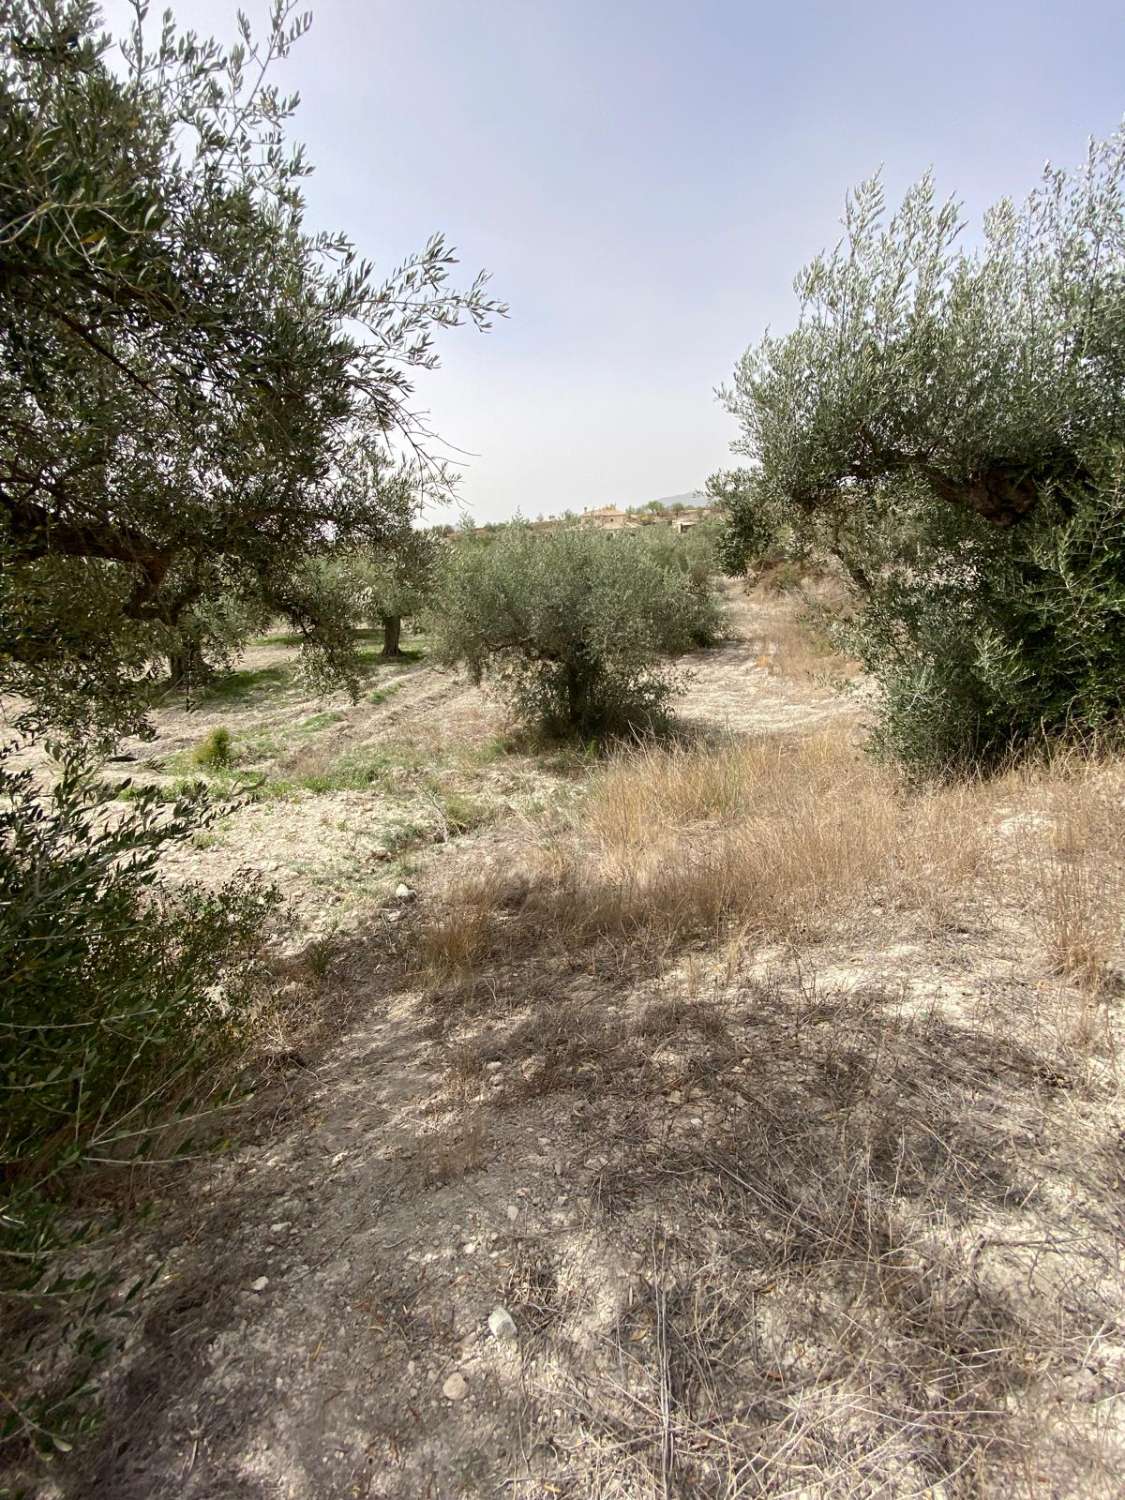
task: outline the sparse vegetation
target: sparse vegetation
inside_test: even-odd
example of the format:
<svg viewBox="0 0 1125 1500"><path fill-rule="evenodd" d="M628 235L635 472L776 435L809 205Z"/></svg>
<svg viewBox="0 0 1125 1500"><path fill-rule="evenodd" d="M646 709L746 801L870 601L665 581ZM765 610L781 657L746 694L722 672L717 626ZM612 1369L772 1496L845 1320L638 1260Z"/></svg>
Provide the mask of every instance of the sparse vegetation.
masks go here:
<svg viewBox="0 0 1125 1500"><path fill-rule="evenodd" d="M308 24L275 0L267 40L224 50L165 25L147 44L145 5L120 59L110 57L88 0L12 0L0 67L0 691L0 1347L0 1495L129 1500L160 1494L568 1495L610 1500L1115 1498L1125 1465L1120 1050L1125 968L1125 425L1125 135L1094 146L1081 174L1051 171L1023 210L1000 204L976 249L958 247L959 213L923 181L888 220L877 181L849 202L843 242L798 277L799 325L746 355L727 396L747 462L668 502L420 531L424 504L451 482L411 404L411 370L433 367L433 333L499 311L478 280L451 292L452 255L438 238L381 283L342 238L305 232L302 155L284 140L292 107L268 79Z"/></svg>

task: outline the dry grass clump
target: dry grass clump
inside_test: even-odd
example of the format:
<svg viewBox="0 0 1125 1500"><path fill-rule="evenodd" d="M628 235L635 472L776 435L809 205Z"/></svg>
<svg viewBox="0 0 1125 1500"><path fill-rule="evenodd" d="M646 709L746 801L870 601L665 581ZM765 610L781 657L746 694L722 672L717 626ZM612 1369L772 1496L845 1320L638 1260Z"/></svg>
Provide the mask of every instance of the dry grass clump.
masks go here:
<svg viewBox="0 0 1125 1500"><path fill-rule="evenodd" d="M422 931L423 967L436 975L469 975L485 963L553 942L576 954L606 940L634 957L663 953L686 939L734 931L757 942L796 942L833 933L848 941L895 917L921 922L929 932L990 920L1006 909L1018 923L1034 917L1034 935L1054 972L1092 993L1108 993L1119 981L1125 914L1125 762L1073 755L998 779L913 788L866 756L843 728L801 738L764 737L755 742L636 747L594 770L569 825L535 839L504 868L490 867L454 885L440 914Z"/></svg>
<svg viewBox="0 0 1125 1500"><path fill-rule="evenodd" d="M1064 781L1054 788L1050 803L1052 827L1046 856L1040 870L1041 899L1049 956L1055 969L1093 992L1109 987L1114 977L1113 965L1125 934L1125 809L1119 777L1106 768Z"/></svg>
<svg viewBox="0 0 1125 1500"><path fill-rule="evenodd" d="M530 940L586 945L608 939L650 949L733 925L751 938L791 940L835 926L862 927L875 914L907 909L944 922L989 865L989 839L976 791L965 788L911 795L891 772L873 764L839 731L797 740L770 737L754 743L640 748L622 754L594 773L571 828L530 848L518 875L490 869L455 886L441 915L422 932L423 965L436 975L467 974L488 955L502 956Z"/></svg>
<svg viewBox="0 0 1125 1500"><path fill-rule="evenodd" d="M859 664L835 650L831 642L800 620L786 617L778 619L769 629L765 650L759 662L773 675L787 678L792 681L826 689L834 688L841 680L857 676Z"/></svg>
<svg viewBox="0 0 1125 1500"><path fill-rule="evenodd" d="M1016 768L992 788L993 817L1007 846L1003 885L1031 918L1051 971L1092 995L1104 995L1119 985L1125 938L1125 756L1062 748L1044 764Z"/></svg>

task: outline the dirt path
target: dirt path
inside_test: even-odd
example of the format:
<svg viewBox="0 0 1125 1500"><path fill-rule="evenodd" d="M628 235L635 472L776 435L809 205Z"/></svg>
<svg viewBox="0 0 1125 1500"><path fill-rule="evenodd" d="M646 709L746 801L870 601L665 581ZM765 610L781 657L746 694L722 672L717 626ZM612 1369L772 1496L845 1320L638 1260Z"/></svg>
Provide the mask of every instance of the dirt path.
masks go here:
<svg viewBox="0 0 1125 1500"><path fill-rule="evenodd" d="M817 674L814 661L796 678L785 673L785 637L793 634L793 605L784 599L769 602L758 596L748 598L739 584L725 586L727 636L717 647L681 659L691 678L686 696L677 703L677 716L706 730L742 734L805 732L857 713L857 703L831 684L829 663Z"/></svg>
<svg viewBox="0 0 1125 1500"><path fill-rule="evenodd" d="M897 1325L861 1330L838 1284L842 1265L886 1263L885 1230L872 1205L884 1197L922 1234L945 1222L953 1244L1048 1245L1081 1230L1097 1248L1070 1295L1086 1335L1104 1322L1113 1232L1098 1177L1113 1131L1085 1104L1103 1085L1092 1072L1056 1087L1062 1065L1045 1033L1015 1046L994 1016L1033 1013L1042 979L1011 939L974 930L887 933L856 951L694 951L644 966L591 953L497 970L474 986L423 992L404 986L396 953L439 898L443 872L507 860L510 816L418 858L394 934L378 920L380 889L369 887L325 977L321 1004L349 1017L336 1044L259 1097L234 1149L185 1169L151 1202L153 1226L121 1246L122 1267L164 1266L110 1376L103 1433L47 1494L94 1500L287 1500L617 1497L862 1494L867 1463L879 1494L951 1494L930 1482L985 1452L952 1447L961 1401L1023 1410L1028 1378L989 1308L1014 1279L1027 1289L1004 1315L1017 1323L1056 1263L1052 1249L973 1255L973 1296L954 1306L943 1248L894 1263ZM711 730L800 732L856 710L824 690L770 672L769 619L736 598L734 637L697 661L684 713ZM493 710L474 692L420 667L390 700L356 710L326 728L322 757L393 743L477 744L496 728ZM308 848L332 834L352 842L332 880L354 883L375 808L399 801L385 790L326 794L244 811L225 837L236 854L268 848L306 888ZM875 1395L850 1387L888 1339L914 1339L941 1288L972 1375L954 1390L939 1362ZM487 764L509 815L552 780L541 768ZM1041 1494L1097 1493L1088 1467L1054 1475ZM169 745L200 733L196 718L165 727ZM1118 1376L1108 1364L1089 1385L1096 1403ZM1079 1192L1067 1176L1075 1159L1092 1164ZM840 1324L831 1368L818 1335ZM847 1416L826 1415L835 1391ZM228 853L199 851L220 870Z"/></svg>

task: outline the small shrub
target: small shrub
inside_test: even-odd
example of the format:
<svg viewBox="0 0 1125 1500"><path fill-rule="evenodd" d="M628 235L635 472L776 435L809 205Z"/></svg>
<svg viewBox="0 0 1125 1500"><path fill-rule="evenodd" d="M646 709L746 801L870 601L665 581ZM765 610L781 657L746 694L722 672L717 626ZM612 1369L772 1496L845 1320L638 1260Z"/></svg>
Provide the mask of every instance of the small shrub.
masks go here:
<svg viewBox="0 0 1125 1500"><path fill-rule="evenodd" d="M488 822L492 815L491 809L479 799L459 793L451 793L443 797L440 805L442 818L448 835L454 836L468 832Z"/></svg>
<svg viewBox="0 0 1125 1500"><path fill-rule="evenodd" d="M784 560L770 563L762 567L758 576L758 585L764 592L781 595L791 593L800 587L805 571L800 563L788 560Z"/></svg>
<svg viewBox="0 0 1125 1500"><path fill-rule="evenodd" d="M193 762L198 765L218 769L228 768L233 762L233 744L230 730L222 726L217 726L211 730L192 755Z"/></svg>

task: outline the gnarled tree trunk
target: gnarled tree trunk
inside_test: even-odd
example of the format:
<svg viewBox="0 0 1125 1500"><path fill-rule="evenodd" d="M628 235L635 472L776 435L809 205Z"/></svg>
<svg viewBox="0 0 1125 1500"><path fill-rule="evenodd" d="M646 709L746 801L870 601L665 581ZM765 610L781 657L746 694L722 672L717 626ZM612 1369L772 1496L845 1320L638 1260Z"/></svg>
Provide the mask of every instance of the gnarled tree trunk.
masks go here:
<svg viewBox="0 0 1125 1500"><path fill-rule="evenodd" d="M383 628L383 645L381 655L387 658L396 658L402 655L400 644L402 621L401 617L390 615L382 615L381 620Z"/></svg>

